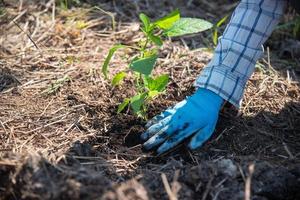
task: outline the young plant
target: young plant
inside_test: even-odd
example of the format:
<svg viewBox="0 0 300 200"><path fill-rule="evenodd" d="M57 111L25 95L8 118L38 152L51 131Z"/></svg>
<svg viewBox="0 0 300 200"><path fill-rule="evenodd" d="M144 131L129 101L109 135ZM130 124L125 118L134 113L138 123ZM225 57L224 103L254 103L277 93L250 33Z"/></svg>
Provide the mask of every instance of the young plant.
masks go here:
<svg viewBox="0 0 300 200"><path fill-rule="evenodd" d="M219 37L218 35L220 27L225 23L228 17L228 15L227 15L224 17L215 24L212 29L213 31L212 38L213 40L213 44L216 46L218 42L218 37Z"/></svg>
<svg viewBox="0 0 300 200"><path fill-rule="evenodd" d="M63 87L64 84L72 80L71 79L68 75L66 75L62 78L58 79L53 83L51 83L51 84L47 89L42 92L42 94L48 94L48 95L56 93L61 87Z"/></svg>
<svg viewBox="0 0 300 200"><path fill-rule="evenodd" d="M80 0L57 0L58 5L59 3L60 8L62 8L64 10L68 10L71 6L75 5L79 5L80 4Z"/></svg>
<svg viewBox="0 0 300 200"><path fill-rule="evenodd" d="M166 16L153 22L149 18L148 16L142 13L139 16L142 23L141 30L143 32L144 38L140 39L135 46L129 46L118 44L111 48L102 66L102 72L105 78L108 79L108 67L110 61L117 50L123 48L130 48L138 51L136 55L128 59L129 69L117 73L112 79L112 85L115 86L119 84L126 76L130 72L134 73L133 74L136 92L135 96L127 98L118 106L118 114L128 106L130 106L134 113L141 117L146 118L147 106L149 102L160 94L164 92L169 80L169 76L167 74L163 74L153 77L152 72L158 58L158 53L163 44L164 40L169 37L175 37L197 33L212 28L212 24L209 22L202 19L194 18L181 18L179 10L175 10Z"/></svg>
<svg viewBox="0 0 300 200"><path fill-rule="evenodd" d="M279 25L274 29L276 30L280 30L280 33L286 35L293 37L295 39L300 39L300 16L298 15L297 15L293 17L293 19L288 22L283 23L283 24Z"/></svg>
<svg viewBox="0 0 300 200"><path fill-rule="evenodd" d="M300 39L300 16L298 16L297 18L296 16L295 23L293 29L293 37L296 39Z"/></svg>

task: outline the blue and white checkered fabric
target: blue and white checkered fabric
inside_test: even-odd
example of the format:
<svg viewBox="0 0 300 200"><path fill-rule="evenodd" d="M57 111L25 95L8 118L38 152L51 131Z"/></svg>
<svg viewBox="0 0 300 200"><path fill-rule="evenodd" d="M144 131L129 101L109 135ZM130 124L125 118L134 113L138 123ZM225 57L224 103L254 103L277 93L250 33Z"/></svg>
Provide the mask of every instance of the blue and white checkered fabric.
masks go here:
<svg viewBox="0 0 300 200"><path fill-rule="evenodd" d="M224 100L228 101L236 107L240 106L245 86L247 81L253 72L255 67L256 61L263 55L262 46L274 29L283 13L288 0L242 0L237 7L234 12L229 23L226 28L221 38L220 37L212 59L208 65L203 70L195 83L195 87L206 88L220 95Z"/></svg>

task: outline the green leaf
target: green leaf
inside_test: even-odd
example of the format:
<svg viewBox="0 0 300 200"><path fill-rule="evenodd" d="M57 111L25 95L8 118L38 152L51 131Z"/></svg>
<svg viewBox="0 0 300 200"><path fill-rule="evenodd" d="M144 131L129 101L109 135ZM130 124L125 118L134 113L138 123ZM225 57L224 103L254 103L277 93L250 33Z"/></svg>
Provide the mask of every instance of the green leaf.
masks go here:
<svg viewBox="0 0 300 200"><path fill-rule="evenodd" d="M80 30L82 30L86 28L89 24L83 20L80 20L76 21L76 28Z"/></svg>
<svg viewBox="0 0 300 200"><path fill-rule="evenodd" d="M165 31L165 34L168 36L172 37L185 35L190 34L192 34L204 31L213 27L213 25L209 22L205 20L196 18L181 18L181 19L174 23L172 27Z"/></svg>
<svg viewBox="0 0 300 200"><path fill-rule="evenodd" d="M126 98L125 98L123 102L120 104L119 105L117 110L117 114L118 113L122 112L125 108L130 102L130 99Z"/></svg>
<svg viewBox="0 0 300 200"><path fill-rule="evenodd" d="M60 2L60 6L63 10L67 10L68 8L68 4L66 3L69 3L65 0L61 0Z"/></svg>
<svg viewBox="0 0 300 200"><path fill-rule="evenodd" d="M162 92L165 88L167 85L169 81L169 76L165 74L166 75L162 75L155 78L147 77L144 78L144 83L146 87L147 87L149 91L153 91Z"/></svg>
<svg viewBox="0 0 300 200"><path fill-rule="evenodd" d="M129 67L134 71L148 76L149 75L150 75L153 69L158 56L156 55L158 54L153 54L149 56L148 57L135 59L132 61Z"/></svg>
<svg viewBox="0 0 300 200"><path fill-rule="evenodd" d="M295 23L293 29L293 35L296 39L299 33L300 35L300 17L297 17L295 21Z"/></svg>
<svg viewBox="0 0 300 200"><path fill-rule="evenodd" d="M226 16L225 16L220 20L219 20L213 28L214 29L213 32L213 37L212 35L213 39L213 44L216 45L217 45L218 39L218 28L227 20L228 16L227 14Z"/></svg>
<svg viewBox="0 0 300 200"><path fill-rule="evenodd" d="M171 28L175 22L179 20L180 18L180 13L178 9L176 9L176 10L172 12L166 16L160 19L153 23L156 25L160 28L164 30L167 29Z"/></svg>
<svg viewBox="0 0 300 200"><path fill-rule="evenodd" d="M115 86L119 84L124 78L126 75L126 73L124 72L120 72L118 73L113 77L112 81L112 85Z"/></svg>
<svg viewBox="0 0 300 200"><path fill-rule="evenodd" d="M114 46L110 49L108 54L102 66L102 72L105 78L107 79L108 66L111 59L114 54L118 49L126 47L127 46L121 45L116 45Z"/></svg>
<svg viewBox="0 0 300 200"><path fill-rule="evenodd" d="M148 98L150 98L150 99L155 97L161 93L159 92L155 90L156 91L149 91L148 94Z"/></svg>
<svg viewBox="0 0 300 200"><path fill-rule="evenodd" d="M216 27L219 27L227 20L228 16L227 14L226 16L225 16L220 20L217 22Z"/></svg>
<svg viewBox="0 0 300 200"><path fill-rule="evenodd" d="M130 99L130 103L131 107L135 113L137 113L141 111L141 108L145 101L147 94L145 93L141 93L143 94L139 94L135 96Z"/></svg>
<svg viewBox="0 0 300 200"><path fill-rule="evenodd" d="M218 31L216 28L213 32L213 44L216 45L217 45L218 39Z"/></svg>
<svg viewBox="0 0 300 200"><path fill-rule="evenodd" d="M149 39L153 42L158 46L162 46L163 44L163 43L160 37L152 34L153 33L149 34L148 35Z"/></svg>
<svg viewBox="0 0 300 200"><path fill-rule="evenodd" d="M139 16L139 17L142 22L143 23L145 32L149 32L150 30L150 25L151 23L149 17L143 13L142 12Z"/></svg>
<svg viewBox="0 0 300 200"><path fill-rule="evenodd" d="M142 57L146 58L150 57L154 55L157 55L158 53L158 49L156 48L152 48L154 49L148 49L143 52L144 56Z"/></svg>
<svg viewBox="0 0 300 200"><path fill-rule="evenodd" d="M51 84L47 89L42 92L42 94L48 93L46 94L52 94L56 92L62 87L63 87L65 83L71 81L71 78L67 75L66 75L62 78L58 79L53 83L51 83Z"/></svg>

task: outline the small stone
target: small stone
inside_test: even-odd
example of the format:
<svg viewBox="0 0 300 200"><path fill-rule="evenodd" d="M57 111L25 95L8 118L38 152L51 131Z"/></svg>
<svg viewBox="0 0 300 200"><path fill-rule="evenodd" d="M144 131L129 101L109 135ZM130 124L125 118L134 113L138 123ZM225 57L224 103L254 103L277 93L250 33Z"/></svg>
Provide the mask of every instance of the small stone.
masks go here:
<svg viewBox="0 0 300 200"><path fill-rule="evenodd" d="M218 169L219 169L221 173L225 174L233 178L236 177L237 173L237 169L236 165L231 161L233 160L227 159L222 159L217 162Z"/></svg>

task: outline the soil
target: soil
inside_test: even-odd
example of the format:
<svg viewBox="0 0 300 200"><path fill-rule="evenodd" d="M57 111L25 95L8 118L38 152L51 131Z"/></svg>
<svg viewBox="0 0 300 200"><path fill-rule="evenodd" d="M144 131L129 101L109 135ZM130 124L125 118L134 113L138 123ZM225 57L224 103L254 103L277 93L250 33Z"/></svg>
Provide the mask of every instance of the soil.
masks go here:
<svg viewBox="0 0 300 200"><path fill-rule="evenodd" d="M121 100L134 94L133 86L130 77L126 78L121 86L114 87L102 77L100 67L110 47L116 43L132 44L142 36L138 30L138 13L145 12L152 18L157 18L176 8L180 9L183 16L200 17L214 22L233 11L236 4L231 1L157 1L151 0L97 1L87 0L81 5L65 10L46 1L5 1L4 15L0 16L0 199L8 200L15 199L123 199L207 199L211 200L244 199L248 194L252 200L293 200L300 199L300 90L299 82L300 78L299 58L287 48L293 39L287 32L275 31L267 44L270 48L256 69L247 86L242 106L238 111L227 104L223 109L214 135L202 148L192 152L183 144L165 155L157 156L152 152L144 152L141 147L140 135L144 130L145 121L136 117L130 110L117 115L116 110ZM195 78L212 57L212 53L206 47L212 47L210 31L166 42L160 55L155 74L168 73L172 77L166 93L154 100L149 107L149 119L170 106L182 100L194 91L193 85ZM127 66L121 51L114 58L110 70L111 76ZM117 24L116 30L112 30L111 18L105 13L91 9L95 5L115 15ZM71 79L63 81L57 90L52 89L57 85L57 81L67 75ZM294 14L290 11L283 20L289 20ZM79 28L78 22L85 24L86 28Z"/></svg>

